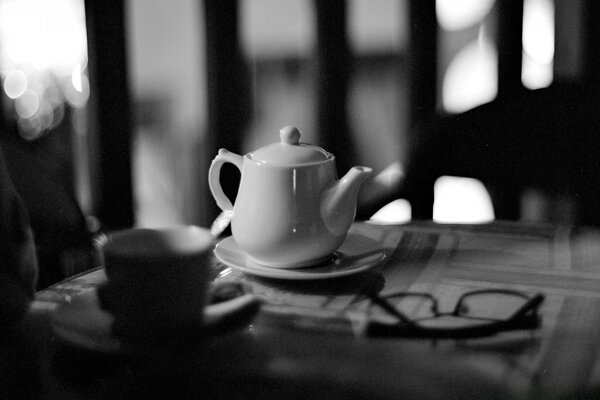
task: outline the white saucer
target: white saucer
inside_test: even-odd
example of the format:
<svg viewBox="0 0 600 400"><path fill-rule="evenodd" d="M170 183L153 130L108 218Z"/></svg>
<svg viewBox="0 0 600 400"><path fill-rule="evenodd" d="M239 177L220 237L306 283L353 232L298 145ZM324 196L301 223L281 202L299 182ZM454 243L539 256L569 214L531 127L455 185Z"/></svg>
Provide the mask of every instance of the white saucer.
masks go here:
<svg viewBox="0 0 600 400"><path fill-rule="evenodd" d="M242 251L231 236L224 239L217 244L214 251L215 255L219 261L226 265L252 275L270 278L293 280L310 280L334 278L356 274L373 268L385 258L385 253L378 243L364 235L349 233L344 242L334 254L331 262L312 267L298 268L274 268L261 265L254 262Z"/></svg>
<svg viewBox="0 0 600 400"><path fill-rule="evenodd" d="M111 328L114 318L111 314L101 308L97 294L96 289L90 289L71 297L70 301L59 304L51 314L51 326L56 336L67 344L86 350L105 353L135 353L135 346L124 342L118 337L113 334ZM208 332L219 329L230 330L246 323L258 310L260 301L253 294L246 294L231 300L206 306L204 310L204 321L203 328Z"/></svg>

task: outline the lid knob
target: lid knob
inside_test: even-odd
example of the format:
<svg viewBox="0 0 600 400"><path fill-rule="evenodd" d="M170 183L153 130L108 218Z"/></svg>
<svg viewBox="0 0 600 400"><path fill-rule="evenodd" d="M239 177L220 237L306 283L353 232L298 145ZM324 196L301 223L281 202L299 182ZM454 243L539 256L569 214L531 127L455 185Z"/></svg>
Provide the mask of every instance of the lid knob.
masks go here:
<svg viewBox="0 0 600 400"><path fill-rule="evenodd" d="M296 127L291 126L287 126L279 130L281 141L267 145L248 154L251 159L257 162L281 165L295 165L310 164L324 161L330 159L334 160L332 155L319 147L310 144L300 143L301 133Z"/></svg>
<svg viewBox="0 0 600 400"><path fill-rule="evenodd" d="M298 145L300 140L301 135L299 130L295 127L291 126L286 126L280 130L280 135L281 143L291 145Z"/></svg>

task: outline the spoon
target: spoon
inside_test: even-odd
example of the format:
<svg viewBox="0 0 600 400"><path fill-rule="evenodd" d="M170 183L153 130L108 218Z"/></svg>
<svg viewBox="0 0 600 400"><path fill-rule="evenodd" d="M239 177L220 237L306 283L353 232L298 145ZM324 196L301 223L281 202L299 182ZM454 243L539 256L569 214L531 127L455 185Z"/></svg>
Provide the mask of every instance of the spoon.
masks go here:
<svg viewBox="0 0 600 400"><path fill-rule="evenodd" d="M231 211L222 211L215 219L212 224L210 230L212 235L215 239L219 238L229 225L231 221L233 214Z"/></svg>

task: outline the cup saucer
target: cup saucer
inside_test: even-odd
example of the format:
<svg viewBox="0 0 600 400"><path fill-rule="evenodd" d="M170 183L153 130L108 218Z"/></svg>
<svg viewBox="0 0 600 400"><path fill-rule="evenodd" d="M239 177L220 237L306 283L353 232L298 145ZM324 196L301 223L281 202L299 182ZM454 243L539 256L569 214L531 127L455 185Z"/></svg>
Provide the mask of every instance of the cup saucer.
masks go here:
<svg viewBox="0 0 600 400"><path fill-rule="evenodd" d="M141 351L135 344L129 343L114 335L111 328L115 318L108 312L101 308L96 288L86 290L72 297L68 301L60 303L50 314L51 326L57 338L64 343L81 349L100 353L137 354ZM250 293L219 303L207 305L204 310L204 324L198 328L208 335L234 330L248 323L258 310L260 303L259 298Z"/></svg>
<svg viewBox="0 0 600 400"><path fill-rule="evenodd" d="M361 234L349 233L341 246L332 256L331 261L313 267L295 268L277 268L260 265L252 261L240 248L232 236L225 238L216 245L214 252L217 259L223 264L251 275L269 278L292 280L306 280L329 279L351 275L366 271L378 265L385 257L385 252L377 242Z"/></svg>

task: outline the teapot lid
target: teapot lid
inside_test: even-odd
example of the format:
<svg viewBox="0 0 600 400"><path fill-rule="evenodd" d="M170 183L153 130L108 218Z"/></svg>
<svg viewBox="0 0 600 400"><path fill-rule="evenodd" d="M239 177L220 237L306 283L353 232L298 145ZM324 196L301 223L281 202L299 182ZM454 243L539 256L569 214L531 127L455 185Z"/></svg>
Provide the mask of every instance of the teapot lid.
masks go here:
<svg viewBox="0 0 600 400"><path fill-rule="evenodd" d="M306 164L324 161L333 157L331 154L320 147L308 144L300 143L301 134L296 127L286 126L280 130L280 142L271 144L257 150L249 154L250 158L257 162L271 163L283 165Z"/></svg>

